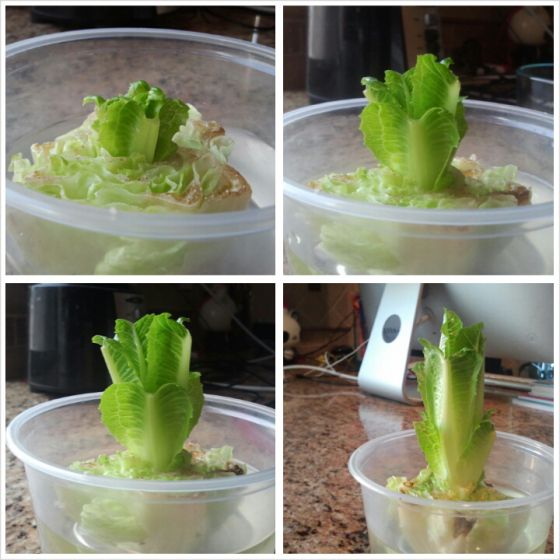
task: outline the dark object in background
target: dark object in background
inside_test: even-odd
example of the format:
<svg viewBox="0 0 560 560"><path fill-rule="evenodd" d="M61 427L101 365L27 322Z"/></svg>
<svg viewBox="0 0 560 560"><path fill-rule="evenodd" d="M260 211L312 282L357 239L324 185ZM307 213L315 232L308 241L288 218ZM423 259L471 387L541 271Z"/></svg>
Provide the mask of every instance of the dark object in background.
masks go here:
<svg viewBox="0 0 560 560"><path fill-rule="evenodd" d="M114 332L114 322L117 317L132 320L139 318L143 311L144 298L128 288L106 285L38 284L31 287L29 301L29 336L28 381L31 390L60 395L68 395L104 390L111 382L98 346L90 342L93 335L100 334L112 337Z"/></svg>
<svg viewBox="0 0 560 560"><path fill-rule="evenodd" d="M383 79L385 70L390 68L401 73L405 68L405 58L401 14L400 9L393 7L368 7L314 6L309 8L307 60L307 87L311 104L338 99L362 97L361 77L368 76Z"/></svg>
<svg viewBox="0 0 560 560"><path fill-rule="evenodd" d="M31 12L31 18L34 23L50 23L72 27L89 27L87 28L114 26L149 26L155 24L158 9L154 6L38 6L33 6Z"/></svg>

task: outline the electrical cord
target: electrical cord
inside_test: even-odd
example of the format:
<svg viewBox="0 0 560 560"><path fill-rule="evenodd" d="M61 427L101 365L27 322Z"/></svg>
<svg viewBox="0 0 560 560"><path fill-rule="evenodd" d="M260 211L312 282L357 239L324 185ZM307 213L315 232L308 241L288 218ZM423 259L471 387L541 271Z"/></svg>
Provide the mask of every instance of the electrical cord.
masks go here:
<svg viewBox="0 0 560 560"><path fill-rule="evenodd" d="M269 355L264 356L248 360L247 363L251 364L258 363L269 360L274 358L274 356L273 354L269 354Z"/></svg>
<svg viewBox="0 0 560 560"><path fill-rule="evenodd" d="M369 338L360 343L354 350L351 351L351 352L340 358L331 364L329 364L330 366L331 367L336 365L350 357L359 351L362 347L368 343L369 339Z"/></svg>
<svg viewBox="0 0 560 560"><path fill-rule="evenodd" d="M368 338L361 343L351 352L340 358L331 364L327 360L328 367L324 367L308 365L296 365L284 366L283 370L288 370L303 369L307 370L303 375L312 371L318 371L324 374L326 374L357 382L357 376L347 374L334 370L334 366L349 358L360 350L369 340Z"/></svg>
<svg viewBox="0 0 560 560"><path fill-rule="evenodd" d="M283 367L284 371L289 370L304 369L310 371L317 371L321 372L338 377L358 382L357 381L357 376L346 374L322 367L318 366L302 365L291 365Z"/></svg>
<svg viewBox="0 0 560 560"><path fill-rule="evenodd" d="M241 385L235 384L235 385L224 383L213 382L209 385L224 388L241 391L254 392L254 393L261 392L275 392L275 386L268 386L246 385Z"/></svg>
<svg viewBox="0 0 560 560"><path fill-rule="evenodd" d="M327 392L310 395L304 395L296 393L288 393L284 392L284 397L288 397L302 399L312 399L332 397L343 396L349 396L361 398L367 398L367 395L357 391L353 392L349 391L337 391L333 392Z"/></svg>

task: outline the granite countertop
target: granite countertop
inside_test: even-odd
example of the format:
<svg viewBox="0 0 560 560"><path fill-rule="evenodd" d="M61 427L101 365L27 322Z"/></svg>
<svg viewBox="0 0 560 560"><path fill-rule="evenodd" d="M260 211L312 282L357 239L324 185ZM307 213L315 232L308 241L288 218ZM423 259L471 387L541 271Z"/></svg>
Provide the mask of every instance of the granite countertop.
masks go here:
<svg viewBox="0 0 560 560"><path fill-rule="evenodd" d="M402 404L365 394L349 383L322 379L319 383L288 374L284 387L284 553L368 553L368 538L359 485L350 475L347 465L350 454L366 441L386 434L412 428L412 423L419 418L419 408ZM498 430L522 435L553 446L553 414L513 405L509 397L491 394L486 397L486 407L496 409L494 422ZM550 530L546 553L553 553L553 530Z"/></svg>
<svg viewBox="0 0 560 560"><path fill-rule="evenodd" d="M285 91L283 97L283 106L284 112L288 112L296 109L302 107L306 106L310 104L308 95L306 91L300 90L294 90L292 91Z"/></svg>
<svg viewBox="0 0 560 560"><path fill-rule="evenodd" d="M268 102L274 81L258 73L243 75L240 68L218 56L211 57L186 43L158 39L129 38L125 41L105 38L100 46L96 39L84 40L74 49L61 49L51 45L29 60L28 66L11 73L6 87L7 107L7 143L20 142L28 133L53 127L52 119L68 120L68 124L79 124L91 110L91 107L81 108L83 96L94 94L109 97L125 90L130 82L140 78L163 88L169 96L188 100L208 119L214 119L227 126L237 126L242 122L270 122L270 102ZM159 15L154 28L189 30L251 41L255 13L242 8L189 9L182 7L174 12ZM30 22L30 7L12 7L6 8L6 44L40 35L70 30L58 25ZM259 33L258 42L269 47L275 47L274 18L270 15L261 15L260 27L267 30ZM44 97L27 95L28 90L42 89L49 98L49 112L44 112ZM62 95L57 82L53 84L53 76L69 76ZM47 48L55 54L43 65L41 56L46 56ZM233 105L239 106L235 114L226 109ZM79 75L79 80L71 78Z"/></svg>
<svg viewBox="0 0 560 560"><path fill-rule="evenodd" d="M41 552L36 529L36 523L29 494L23 464L7 449L6 454L6 552L15 554L24 553L33 554ZM41 393L33 393L29 391L27 383L22 381L7 381L6 386L6 421L7 425L19 413L33 406L49 400L49 396Z"/></svg>
<svg viewBox="0 0 560 560"><path fill-rule="evenodd" d="M226 36L248 41L252 40L253 33L251 28L254 23L256 14L242 8L234 7L217 7L211 10L207 8L194 11L185 7L180 7L179 9L168 13L159 15L155 24L154 28L180 29ZM51 23L36 23L31 21L31 8L27 6L8 6L6 10L6 44L46 34L68 31L67 27ZM259 26L264 29L258 36L258 43L267 46L274 48L275 42L274 17L270 15L260 14L261 20Z"/></svg>
<svg viewBox="0 0 560 560"><path fill-rule="evenodd" d="M6 551L11 554L36 554L41 553L36 523L23 465L8 449L6 455ZM31 407L49 400L51 396L41 393L33 393L29 390L27 382L21 381L6 381L6 421L7 425L17 414ZM269 393L256 394L237 391L227 388L213 388L204 392L248 400L271 407L274 402ZM260 383L249 378L248 383Z"/></svg>

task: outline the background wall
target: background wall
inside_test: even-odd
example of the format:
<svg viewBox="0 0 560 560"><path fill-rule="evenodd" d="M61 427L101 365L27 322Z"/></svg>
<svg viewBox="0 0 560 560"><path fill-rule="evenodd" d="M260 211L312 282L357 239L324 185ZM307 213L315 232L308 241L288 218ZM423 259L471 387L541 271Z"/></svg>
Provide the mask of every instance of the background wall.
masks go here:
<svg viewBox="0 0 560 560"><path fill-rule="evenodd" d="M198 319L201 307L211 296L198 284L125 284L120 286L125 290L132 289L144 297L144 312L149 313L169 312L174 316L186 316L192 319L189 329L193 333L194 349L201 353L217 353L221 348L216 348L214 340L205 333ZM27 359L29 328L29 296L30 284L6 284L6 369L7 379L24 379L27 374ZM228 293L237 305L237 317L257 334L273 342L275 284L233 284L228 286ZM237 343L242 351L250 340L233 325L232 331L232 347ZM53 318L53 328L56 328L56 318ZM223 346L222 352L231 350ZM90 343L84 339L84 344Z"/></svg>

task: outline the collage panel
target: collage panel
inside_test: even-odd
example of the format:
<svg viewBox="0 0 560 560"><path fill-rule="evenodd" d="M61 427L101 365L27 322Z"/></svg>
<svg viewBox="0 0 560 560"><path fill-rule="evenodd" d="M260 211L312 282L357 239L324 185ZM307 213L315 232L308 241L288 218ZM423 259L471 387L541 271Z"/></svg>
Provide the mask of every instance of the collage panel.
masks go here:
<svg viewBox="0 0 560 560"><path fill-rule="evenodd" d="M283 153L285 274L365 275L427 274L474 275L552 275L554 271L554 159L554 30L552 5L391 5L330 5L284 6L284 142Z"/></svg>
<svg viewBox="0 0 560 560"><path fill-rule="evenodd" d="M6 7L6 183L7 189L6 264L7 274L136 274L274 274L275 188L275 8L271 6L148 5L128 6L88 6L78 2L74 5L32 6L11 5Z"/></svg>
<svg viewBox="0 0 560 560"><path fill-rule="evenodd" d="M275 341L275 284L17 284L7 284L6 395L7 444L6 493L6 552L12 554L122 554L247 553L273 554L275 543L275 394L274 355Z"/></svg>
<svg viewBox="0 0 560 560"><path fill-rule="evenodd" d="M393 554L552 553L554 549L553 516L554 476L554 284L413 283L403 284L304 284L284 284L284 552L296 554L335 554L372 553Z"/></svg>

